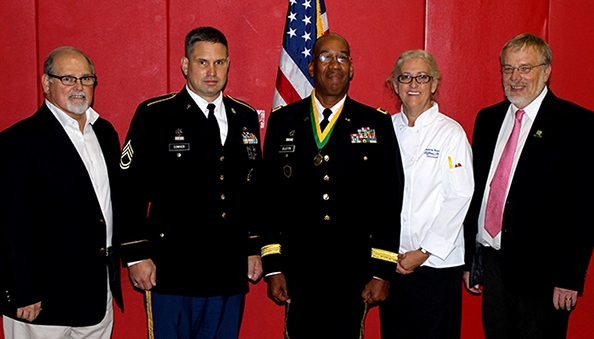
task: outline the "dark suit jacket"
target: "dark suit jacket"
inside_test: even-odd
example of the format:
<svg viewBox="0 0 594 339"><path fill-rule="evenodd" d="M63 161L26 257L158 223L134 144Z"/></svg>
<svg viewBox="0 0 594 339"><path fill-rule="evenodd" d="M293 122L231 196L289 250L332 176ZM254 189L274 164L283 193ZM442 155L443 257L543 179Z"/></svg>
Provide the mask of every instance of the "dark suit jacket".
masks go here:
<svg viewBox="0 0 594 339"><path fill-rule="evenodd" d="M594 116L592 112L572 103L558 98L549 90L543 101L529 134L512 181L504 211L500 254L502 262L503 278L506 285L519 293L551 291L554 286L573 290L582 291L593 244L591 219L588 212L593 206L593 157L587 152ZM480 283L480 256L473 257L481 247L476 246L477 223L489 171L498 135L510 102L505 101L480 111L476 119L472 144L474 160L475 193L465 222L468 266L473 265L474 283Z"/></svg>
<svg viewBox="0 0 594 339"><path fill-rule="evenodd" d="M396 265L388 261L371 257L372 248L398 254L403 181L401 159L390 116L347 98L328 142L320 153L326 158L318 167L314 163L314 158L319 150L315 142L310 114L311 96L272 113L269 119L265 143L264 157L266 185L266 224L270 226L265 245L281 244L281 254L273 254L263 257L263 266L266 273L282 271L286 277L292 299L302 293L308 294L328 291L315 291L314 282L321 278L337 282L333 288L353 292L358 297L366 284L374 275L389 280L395 272ZM357 135L362 128L369 128L376 131L377 143L353 143L351 135Z"/></svg>
<svg viewBox="0 0 594 339"><path fill-rule="evenodd" d="M123 151L121 165L127 193L122 252L125 263L151 258L157 267L157 285L151 290L160 293L194 297L227 296L248 291L247 270L247 255L259 254L258 238L254 230L258 225L258 166L261 161L258 118L255 110L248 105L228 97L223 99L227 115L228 133L224 149L221 145L219 133L211 131L204 114L185 88L180 92L151 99L139 105L131 124Z"/></svg>
<svg viewBox="0 0 594 339"><path fill-rule="evenodd" d="M88 173L77 151L63 128L45 104L35 114L0 133L0 258L1 262L0 287L4 294L0 301L4 316L15 317L15 309L42 301L42 311L34 323L48 325L87 326L99 323L105 316L107 292L106 228L103 215ZM116 132L110 123L100 118L93 125L107 165L112 196L116 196L119 153L119 140ZM122 304L118 269L111 285L114 297L118 304ZM112 199L115 226L117 222L118 204L116 199ZM114 260L120 262L116 252Z"/></svg>

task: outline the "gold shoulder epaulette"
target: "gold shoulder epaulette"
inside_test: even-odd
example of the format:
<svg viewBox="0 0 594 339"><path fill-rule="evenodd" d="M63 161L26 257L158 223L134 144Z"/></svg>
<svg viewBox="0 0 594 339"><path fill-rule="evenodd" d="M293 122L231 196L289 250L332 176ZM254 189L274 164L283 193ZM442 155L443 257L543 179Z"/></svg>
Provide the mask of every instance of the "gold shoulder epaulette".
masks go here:
<svg viewBox="0 0 594 339"><path fill-rule="evenodd" d="M278 110L284 106L281 105L277 107L273 109L272 108L272 112L274 112Z"/></svg>
<svg viewBox="0 0 594 339"><path fill-rule="evenodd" d="M378 107L377 110L377 111L382 113L385 114L389 114L389 113L388 111Z"/></svg>
<svg viewBox="0 0 594 339"><path fill-rule="evenodd" d="M232 97L228 95L227 96L228 98L254 111L256 111L252 106L247 103L240 100Z"/></svg>
<svg viewBox="0 0 594 339"><path fill-rule="evenodd" d="M149 106L156 103L171 99L172 98L176 96L177 94L176 92L172 92L172 93L167 94L151 99L153 101L147 102L147 106Z"/></svg>

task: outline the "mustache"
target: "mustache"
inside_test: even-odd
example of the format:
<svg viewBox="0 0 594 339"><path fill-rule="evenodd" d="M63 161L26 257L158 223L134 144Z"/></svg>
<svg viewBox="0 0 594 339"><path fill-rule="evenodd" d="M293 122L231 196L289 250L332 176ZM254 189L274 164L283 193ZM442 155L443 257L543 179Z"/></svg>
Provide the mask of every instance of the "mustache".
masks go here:
<svg viewBox="0 0 594 339"><path fill-rule="evenodd" d="M87 99L86 94L84 92L80 91L72 91L68 96L69 100L70 99L74 97L80 97L86 99Z"/></svg>

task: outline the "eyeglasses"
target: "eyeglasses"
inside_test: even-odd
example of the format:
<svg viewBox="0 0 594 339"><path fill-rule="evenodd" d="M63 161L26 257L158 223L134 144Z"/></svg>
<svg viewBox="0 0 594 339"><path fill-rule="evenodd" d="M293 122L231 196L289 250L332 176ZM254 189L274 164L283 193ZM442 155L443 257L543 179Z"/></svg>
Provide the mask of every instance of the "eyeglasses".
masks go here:
<svg viewBox="0 0 594 339"><path fill-rule="evenodd" d="M523 65L518 67L506 66L501 66L501 70L500 71L505 74L512 74L516 68L520 74L527 74L531 72L533 68L539 67L542 66L546 66L546 64L542 63L544 64L534 65L536 66L528 65Z"/></svg>
<svg viewBox="0 0 594 339"><path fill-rule="evenodd" d="M410 84L413 80L414 79L419 84L425 84L430 82L433 78L434 77L424 74L413 76L404 74L397 76L397 81L404 84Z"/></svg>
<svg viewBox="0 0 594 339"><path fill-rule="evenodd" d="M97 81L97 77L95 76L84 76L79 78L72 76L67 75L65 76L59 76L51 74L46 74L51 77L59 79L64 86L74 86L79 79L81 83L84 86L91 86L95 85Z"/></svg>
<svg viewBox="0 0 594 339"><path fill-rule="evenodd" d="M336 58L337 62L341 64L344 64L349 62L353 59L348 55L344 54L342 54L335 56L329 53L322 53L318 55L318 59L323 63L329 63L335 58Z"/></svg>

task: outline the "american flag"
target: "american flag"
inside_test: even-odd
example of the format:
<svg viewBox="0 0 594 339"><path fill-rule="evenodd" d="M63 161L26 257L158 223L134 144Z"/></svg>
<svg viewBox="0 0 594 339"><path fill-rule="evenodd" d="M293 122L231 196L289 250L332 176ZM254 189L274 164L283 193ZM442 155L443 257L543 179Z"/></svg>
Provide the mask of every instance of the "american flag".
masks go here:
<svg viewBox="0 0 594 339"><path fill-rule="evenodd" d="M307 69L308 65L312 59L313 44L317 38L328 32L328 24L324 0L289 0L289 4L277 77L273 102L273 108L286 105L300 100L310 95L314 87L313 80L309 75Z"/></svg>

